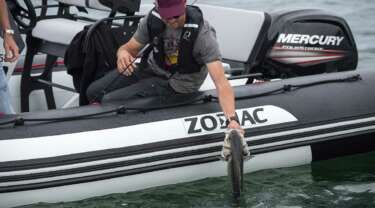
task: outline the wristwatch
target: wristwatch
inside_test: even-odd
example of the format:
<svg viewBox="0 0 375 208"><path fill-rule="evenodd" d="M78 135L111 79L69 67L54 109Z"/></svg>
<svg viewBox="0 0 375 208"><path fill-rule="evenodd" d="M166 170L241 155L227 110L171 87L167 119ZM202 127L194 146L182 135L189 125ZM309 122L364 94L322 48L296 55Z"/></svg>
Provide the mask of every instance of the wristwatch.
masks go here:
<svg viewBox="0 0 375 208"><path fill-rule="evenodd" d="M5 29L4 34L13 35L15 34L15 31L12 29Z"/></svg>
<svg viewBox="0 0 375 208"><path fill-rule="evenodd" d="M240 123L237 115L233 116L230 116L226 121L226 125L227 127L232 120L233 120L237 122L239 124Z"/></svg>

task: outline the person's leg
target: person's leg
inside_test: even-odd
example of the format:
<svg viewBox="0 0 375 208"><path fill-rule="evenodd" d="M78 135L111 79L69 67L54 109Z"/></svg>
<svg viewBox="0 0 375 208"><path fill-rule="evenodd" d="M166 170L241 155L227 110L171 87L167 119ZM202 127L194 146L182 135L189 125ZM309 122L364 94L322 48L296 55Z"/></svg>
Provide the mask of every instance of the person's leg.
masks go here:
<svg viewBox="0 0 375 208"><path fill-rule="evenodd" d="M101 101L104 95L121 88L123 88L133 84L137 82L141 79L145 77L147 77L147 75L139 71L131 76L120 75L120 74L117 70L113 70L100 79L92 83L88 88L86 92L87 97L90 102L97 101Z"/></svg>
<svg viewBox="0 0 375 208"><path fill-rule="evenodd" d="M124 100L139 97L163 96L166 96L176 94L176 92L169 86L168 81L168 80L158 77L150 77L152 78L147 78L143 79L136 83L121 89L114 90L113 92L109 93L104 96L102 101L103 103L116 100Z"/></svg>
<svg viewBox="0 0 375 208"><path fill-rule="evenodd" d="M7 83L6 77L1 63L0 64L0 114L14 114L14 110L13 110L11 102L11 98Z"/></svg>

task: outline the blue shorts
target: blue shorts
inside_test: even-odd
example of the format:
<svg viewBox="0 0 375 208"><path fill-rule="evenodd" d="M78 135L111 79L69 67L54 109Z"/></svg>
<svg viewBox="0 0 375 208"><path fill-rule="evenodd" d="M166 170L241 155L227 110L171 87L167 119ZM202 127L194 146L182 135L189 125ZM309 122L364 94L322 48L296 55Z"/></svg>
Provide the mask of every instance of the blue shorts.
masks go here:
<svg viewBox="0 0 375 208"><path fill-rule="evenodd" d="M9 91L6 78L2 65L1 61L0 63L0 115L3 114L13 114L14 112L13 108L12 108L10 92Z"/></svg>

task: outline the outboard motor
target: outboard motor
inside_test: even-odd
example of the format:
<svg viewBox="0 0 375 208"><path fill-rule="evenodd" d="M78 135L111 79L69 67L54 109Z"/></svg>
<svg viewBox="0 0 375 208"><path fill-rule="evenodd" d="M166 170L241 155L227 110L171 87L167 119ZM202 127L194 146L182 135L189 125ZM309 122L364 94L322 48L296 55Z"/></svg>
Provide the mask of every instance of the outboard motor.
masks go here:
<svg viewBox="0 0 375 208"><path fill-rule="evenodd" d="M358 57L356 45L351 31L347 23L344 19L320 10L299 10L295 11L285 11L274 13L269 16L269 28L266 35L258 44L259 49L257 54L253 54L254 65L251 68L251 72L259 72L263 73L264 77L269 79L278 78L285 78L339 71L355 70L357 65Z"/></svg>

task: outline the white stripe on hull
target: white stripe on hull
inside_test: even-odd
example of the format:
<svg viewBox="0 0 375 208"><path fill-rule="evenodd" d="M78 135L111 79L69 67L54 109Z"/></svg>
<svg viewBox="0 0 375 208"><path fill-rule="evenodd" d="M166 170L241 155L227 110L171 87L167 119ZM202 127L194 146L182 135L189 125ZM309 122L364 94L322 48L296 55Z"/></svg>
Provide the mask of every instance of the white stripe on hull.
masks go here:
<svg viewBox="0 0 375 208"><path fill-rule="evenodd" d="M66 175L62 176L51 177L39 179L29 180L25 180L14 182L6 182L0 183L0 187L11 186L22 185L34 183L40 183L54 181L68 179L83 177L98 175L102 174L111 173L119 171L123 171L135 169L140 168L148 167L165 164L182 161L187 160L203 158L213 156L218 156L219 154L217 151L216 153L204 154L196 156L185 157L176 159L171 159L158 161L156 162L144 163L136 165L133 165L122 167L108 169L96 171L87 172L83 173Z"/></svg>
<svg viewBox="0 0 375 208"><path fill-rule="evenodd" d="M112 159L98 160L90 162L78 163L70 165L65 165L53 167L45 168L38 168L29 170L15 171L0 172L0 177L9 176L28 174L55 171L70 169L85 167L90 166L103 165L111 163L122 162L149 157L153 157L166 154L187 151L194 150L204 148L217 146L222 144L222 142L218 143L214 143L206 145L201 145L193 146L182 148L178 148L169 150L154 152L150 153L124 157L114 158ZM186 160L186 157L182 158ZM218 153L215 154L218 155ZM202 157L202 155L199 156Z"/></svg>
<svg viewBox="0 0 375 208"><path fill-rule="evenodd" d="M266 138L270 138L274 137L285 136L293 134L305 133L308 132L322 130L350 125L365 123L375 121L375 117L369 117L367 118L357 119L339 122L322 125L314 126L313 127L303 128L285 131L273 133L271 134L266 134L259 136L255 136L250 139L252 140L258 140Z"/></svg>
<svg viewBox="0 0 375 208"><path fill-rule="evenodd" d="M344 135L349 134L366 131L371 130L375 130L375 125L371 125L373 126L370 126L359 128L342 131L334 132L325 134L321 134L313 136L306 137L294 139L283 141L271 143L270 144L258 145L257 147L261 148L274 146L281 145L297 143L297 142L312 141L324 138L327 138L336 136L340 136Z"/></svg>

